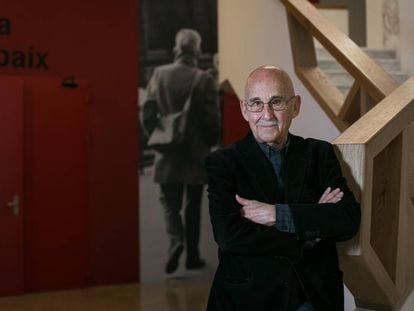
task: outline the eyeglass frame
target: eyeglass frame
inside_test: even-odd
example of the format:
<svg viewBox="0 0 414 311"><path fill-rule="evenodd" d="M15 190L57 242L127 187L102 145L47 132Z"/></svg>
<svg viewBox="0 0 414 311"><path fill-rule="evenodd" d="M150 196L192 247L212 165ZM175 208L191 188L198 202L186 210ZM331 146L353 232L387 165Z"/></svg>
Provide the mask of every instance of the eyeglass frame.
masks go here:
<svg viewBox="0 0 414 311"><path fill-rule="evenodd" d="M283 96L274 96L266 103L261 100L258 100L254 99L255 101L259 101L261 104L261 109L253 111L248 108L252 106L250 106L248 100L244 100L243 102L245 103L246 107L246 109L250 112L262 112L265 104L270 105L273 111L284 111L286 110L288 106L286 105L294 98L298 96L296 95L291 96L288 100L284 100ZM280 100L286 104L283 105L283 109L274 109L274 107L271 103L274 99Z"/></svg>

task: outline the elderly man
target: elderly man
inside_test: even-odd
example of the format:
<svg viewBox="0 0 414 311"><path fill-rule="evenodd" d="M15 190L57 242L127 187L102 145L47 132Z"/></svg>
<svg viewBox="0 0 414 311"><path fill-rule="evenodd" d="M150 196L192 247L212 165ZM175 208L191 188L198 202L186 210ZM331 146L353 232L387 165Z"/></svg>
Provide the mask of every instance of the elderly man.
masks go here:
<svg viewBox="0 0 414 311"><path fill-rule="evenodd" d="M212 153L206 160L210 213L215 239L219 246L219 264L211 289L208 306L208 311L235 310L267 311L276 310L344 310L342 273L339 267L335 242L350 239L358 232L360 220L360 207L347 185L331 144L315 139L307 139L288 133L291 122L300 113L301 97L295 94L291 80L285 71L272 66L264 66L255 70L249 75L245 88L245 97L240 106L243 117L250 124L250 131L244 139L230 146Z"/></svg>
<svg viewBox="0 0 414 311"><path fill-rule="evenodd" d="M216 143L219 135L219 124L220 118L218 106L218 97L215 79L209 74L197 68L198 58L201 52L201 35L193 29L181 29L176 34L174 51L175 59L173 63L157 67L154 71L147 88L147 99L141 110L142 126L149 135L157 123L159 117L178 112L182 110L192 89L191 103L187 118L187 127L181 147L164 152L157 152L154 170L154 181L160 185L160 200L163 207L167 232L170 242L165 271L168 274L175 272L178 267L180 257L185 249L187 254L186 259L186 268L191 270L203 268L206 264L200 256L199 247L200 225L200 210L203 186L206 182L206 176L203 163L206 156L210 151L210 147ZM183 202L185 206L184 222L180 213Z"/></svg>

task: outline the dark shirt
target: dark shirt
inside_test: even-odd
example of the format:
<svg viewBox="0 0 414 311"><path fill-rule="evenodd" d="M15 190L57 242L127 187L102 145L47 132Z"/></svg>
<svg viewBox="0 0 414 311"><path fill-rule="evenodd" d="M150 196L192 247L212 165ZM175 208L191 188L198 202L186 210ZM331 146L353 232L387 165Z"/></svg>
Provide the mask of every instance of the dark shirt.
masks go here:
<svg viewBox="0 0 414 311"><path fill-rule="evenodd" d="M280 151L273 147L265 143L258 142L258 144L264 153L267 158L271 163L276 174L278 183L278 188L281 192L283 198L284 188L284 178L283 174L284 170L284 163L289 145L290 140L288 135L288 138L286 144ZM279 231L291 233L296 233L296 231L291 211L289 205L285 203L280 203L276 202L275 206L276 210L276 221L275 226ZM316 244L316 240L308 240L304 242L306 248L312 248Z"/></svg>
<svg viewBox="0 0 414 311"><path fill-rule="evenodd" d="M278 183L278 188L281 192L283 197L284 190L284 186L283 169L286 153L288 149L290 140L288 135L288 138L286 144L282 150L278 150L265 143L258 142L258 144L264 153L267 158L271 163L276 174ZM275 209L276 207L276 223L275 225L278 230L283 232L296 233L292 215L288 204L276 202Z"/></svg>

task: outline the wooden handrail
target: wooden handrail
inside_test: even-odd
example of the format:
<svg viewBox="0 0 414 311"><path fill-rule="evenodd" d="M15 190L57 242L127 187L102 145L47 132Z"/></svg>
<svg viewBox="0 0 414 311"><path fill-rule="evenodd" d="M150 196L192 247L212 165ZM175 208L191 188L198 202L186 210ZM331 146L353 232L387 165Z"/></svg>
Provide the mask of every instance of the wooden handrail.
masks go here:
<svg viewBox="0 0 414 311"><path fill-rule="evenodd" d="M411 141L414 134L414 77L407 81L355 122L333 142L339 151L345 173L354 192L360 199L362 211L361 227L358 237L346 245L341 246L341 264L345 274L345 282L354 295L358 306L378 310L398 310L414 289L414 265L412 259L414 255L414 230L412 225L414 218L412 211L414 207L414 145ZM412 310L413 306L405 306L403 310Z"/></svg>
<svg viewBox="0 0 414 311"><path fill-rule="evenodd" d="M346 35L339 30L329 21L320 14L314 6L307 1L301 0L281 0L284 4L291 15L320 42L345 69L353 76L375 101L379 101L392 92L399 84L386 72Z"/></svg>
<svg viewBox="0 0 414 311"><path fill-rule="evenodd" d="M334 141L335 144L365 144L381 136L381 133L388 128L394 135L389 132L388 131L387 136L395 136L405 128L410 122L414 121L414 78L413 76L373 108L360 118Z"/></svg>

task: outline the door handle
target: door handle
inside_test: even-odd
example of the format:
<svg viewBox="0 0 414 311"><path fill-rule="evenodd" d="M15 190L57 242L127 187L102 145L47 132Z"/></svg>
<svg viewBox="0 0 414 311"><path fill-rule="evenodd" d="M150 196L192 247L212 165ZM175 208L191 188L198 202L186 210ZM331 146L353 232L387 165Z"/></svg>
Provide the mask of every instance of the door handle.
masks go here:
<svg viewBox="0 0 414 311"><path fill-rule="evenodd" d="M7 203L7 206L11 208L12 208L13 214L16 216L18 216L20 211L20 199L18 195L14 195L13 200Z"/></svg>

